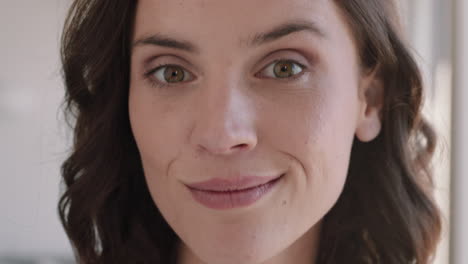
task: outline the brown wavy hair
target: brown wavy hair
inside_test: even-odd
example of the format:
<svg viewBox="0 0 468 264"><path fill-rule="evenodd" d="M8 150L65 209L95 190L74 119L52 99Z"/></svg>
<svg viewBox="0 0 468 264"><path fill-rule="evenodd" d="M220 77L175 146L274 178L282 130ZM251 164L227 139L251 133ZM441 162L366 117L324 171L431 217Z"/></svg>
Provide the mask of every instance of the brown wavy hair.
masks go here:
<svg viewBox="0 0 468 264"><path fill-rule="evenodd" d="M65 189L58 204L60 219L74 249L78 263L175 263L179 239L164 219L151 198L144 177L139 153L131 131L128 112L128 98L131 39L135 16L137 1L123 0L75 0L71 6L63 30L61 52L66 95L64 111L74 131L74 140L71 152L61 169ZM343 191L336 204L324 218L318 259L318 263L387 263L391 264L410 263L426 264L430 262L439 239L441 226L440 213L432 198L433 183L430 162L436 143L436 136L429 124L421 115L423 88L420 72L401 35L396 4L390 0L335 0L353 33L363 68L378 70L385 87L385 100L381 116L383 127L378 137L367 144L356 140L353 144L347 180Z"/></svg>

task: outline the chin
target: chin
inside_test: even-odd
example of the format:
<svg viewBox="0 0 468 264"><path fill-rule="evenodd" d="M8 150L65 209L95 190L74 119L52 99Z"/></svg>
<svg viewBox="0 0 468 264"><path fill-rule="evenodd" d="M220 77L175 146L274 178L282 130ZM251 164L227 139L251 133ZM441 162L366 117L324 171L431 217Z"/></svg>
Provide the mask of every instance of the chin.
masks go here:
<svg viewBox="0 0 468 264"><path fill-rule="evenodd" d="M198 244L198 248L195 243L194 251L203 262L207 264L257 264L264 263L282 251L288 245L283 243L289 242L278 237L265 236L265 235L249 233L244 236L243 238L238 236L234 239L221 242L219 239L213 239L211 243Z"/></svg>
<svg viewBox="0 0 468 264"><path fill-rule="evenodd" d="M249 250L245 251L235 251L220 253L222 252L216 252L216 254L203 257L202 258L203 263L212 264L212 263L219 264L258 264L263 263L273 256L269 254L262 254L255 250Z"/></svg>

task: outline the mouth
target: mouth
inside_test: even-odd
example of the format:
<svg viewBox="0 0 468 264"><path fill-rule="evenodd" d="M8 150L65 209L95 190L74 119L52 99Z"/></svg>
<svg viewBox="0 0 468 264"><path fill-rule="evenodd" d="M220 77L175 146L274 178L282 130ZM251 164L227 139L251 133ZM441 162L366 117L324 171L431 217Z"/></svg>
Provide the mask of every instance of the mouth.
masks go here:
<svg viewBox="0 0 468 264"><path fill-rule="evenodd" d="M281 177L283 175L277 176L254 176L247 175L234 178L213 178L209 180L195 183L187 184L190 189L194 189L202 191L224 192L227 191L239 191L248 189L260 186L272 181Z"/></svg>
<svg viewBox="0 0 468 264"><path fill-rule="evenodd" d="M256 202L276 187L285 174L281 174L280 176L272 177L242 177L234 180L214 179L208 181L195 184L186 185L191 193L194 200L206 207L217 210L223 210L249 206L250 205Z"/></svg>

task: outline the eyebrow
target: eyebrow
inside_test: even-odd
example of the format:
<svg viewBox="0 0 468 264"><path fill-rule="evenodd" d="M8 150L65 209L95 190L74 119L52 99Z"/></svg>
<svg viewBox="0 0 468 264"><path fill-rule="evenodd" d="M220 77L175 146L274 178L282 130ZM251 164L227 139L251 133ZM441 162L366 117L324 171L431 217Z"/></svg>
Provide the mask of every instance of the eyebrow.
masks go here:
<svg viewBox="0 0 468 264"><path fill-rule="evenodd" d="M322 29L315 23L311 21L301 20L295 20L297 21L292 21L281 24L275 27L271 30L267 32L258 33L245 41L249 47L259 46L279 39L293 33L304 31L309 32L321 38L325 38L326 35ZM166 47L199 54L201 49L194 44L186 40L179 40L160 33L158 33L147 37L145 37L134 42L131 48L148 45ZM244 41L240 42L244 43Z"/></svg>

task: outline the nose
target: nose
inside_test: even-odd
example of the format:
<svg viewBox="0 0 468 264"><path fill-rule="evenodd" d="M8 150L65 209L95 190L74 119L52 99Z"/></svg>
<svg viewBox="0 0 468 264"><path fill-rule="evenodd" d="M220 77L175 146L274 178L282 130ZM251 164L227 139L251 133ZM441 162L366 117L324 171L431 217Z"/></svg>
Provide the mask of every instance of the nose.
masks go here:
<svg viewBox="0 0 468 264"><path fill-rule="evenodd" d="M217 85L211 85L205 86L199 94L197 108L197 114L190 137L193 144L198 152L208 153L212 155L227 155L252 150L257 145L257 135L255 125L256 114L253 107L253 103L249 98L246 91L238 86L219 86L219 81Z"/></svg>

